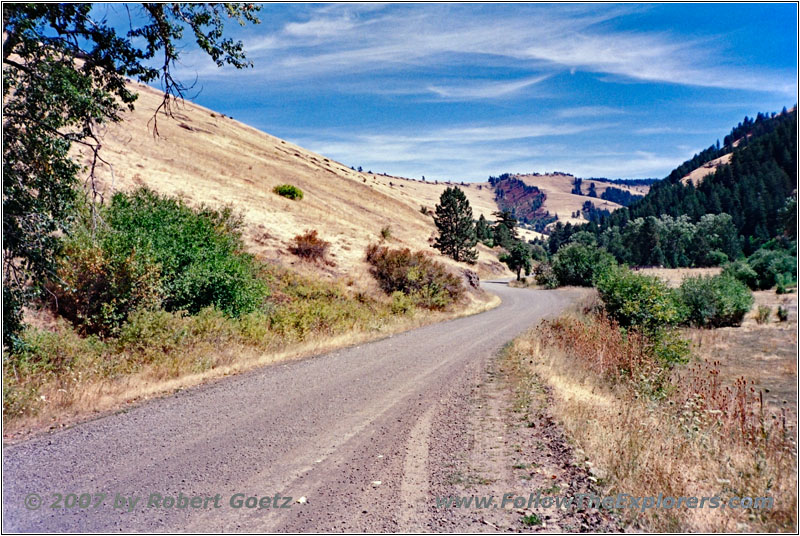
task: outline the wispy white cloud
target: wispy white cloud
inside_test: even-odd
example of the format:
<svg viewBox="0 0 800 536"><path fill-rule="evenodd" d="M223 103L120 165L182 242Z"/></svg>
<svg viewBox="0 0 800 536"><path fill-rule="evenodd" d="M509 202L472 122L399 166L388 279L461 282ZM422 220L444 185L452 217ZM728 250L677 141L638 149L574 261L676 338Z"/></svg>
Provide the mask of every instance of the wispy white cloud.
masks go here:
<svg viewBox="0 0 800 536"><path fill-rule="evenodd" d="M453 100L491 99L504 97L518 93L522 90L546 80L550 75L541 76L526 78L521 80L505 81L483 81L477 84L473 82L456 86L441 86L431 85L426 89L442 98Z"/></svg>
<svg viewBox="0 0 800 536"><path fill-rule="evenodd" d="M562 118L587 118L604 117L623 114L627 114L626 109L604 106L578 106L559 110L556 115Z"/></svg>
<svg viewBox="0 0 800 536"><path fill-rule="evenodd" d="M796 73L725 64L718 59L726 52L713 42L662 33L616 30L612 21L629 10L624 7L571 6L562 10L549 6L532 6L511 17L507 11L474 10L452 5L374 6L373 10L359 10L349 5L334 5L312 10L304 20L288 22L277 32L245 41L246 49L252 52L257 71L266 80L298 80L313 77L343 77L369 72L440 68L448 65L456 58L469 57L472 65L490 66L512 62L519 68L546 74L583 71L642 81L796 94ZM482 99L511 94L536 83L539 76L517 81L454 86L434 83L429 85L430 91L446 99Z"/></svg>

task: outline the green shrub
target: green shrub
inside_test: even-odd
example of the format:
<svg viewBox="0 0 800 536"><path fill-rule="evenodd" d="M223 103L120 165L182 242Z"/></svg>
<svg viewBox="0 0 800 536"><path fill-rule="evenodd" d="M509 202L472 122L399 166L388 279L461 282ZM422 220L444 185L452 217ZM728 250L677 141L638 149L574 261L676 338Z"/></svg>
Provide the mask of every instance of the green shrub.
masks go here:
<svg viewBox="0 0 800 536"><path fill-rule="evenodd" d="M711 276L690 277L683 280L679 290L679 295L682 302L686 307L686 321L691 324L700 327L738 326L753 304L753 298L752 294L745 284L729 275Z"/></svg>
<svg viewBox="0 0 800 536"><path fill-rule="evenodd" d="M755 321L759 324L763 324L768 323L771 317L772 311L770 306L760 305L757 309Z"/></svg>
<svg viewBox="0 0 800 536"><path fill-rule="evenodd" d="M303 197L303 193L301 189L295 186L288 184L284 184L273 187L273 192L281 196L294 200L301 200Z"/></svg>
<svg viewBox="0 0 800 536"><path fill-rule="evenodd" d="M101 214L106 225L98 228L95 238L91 238L86 226L77 227L69 238L58 276L48 285L56 299L58 312L73 323L83 333L95 333L105 336L116 334L120 327L135 310L162 307L168 311L184 310L193 315L212 305L232 317L257 309L266 297L266 286L258 277L259 267L251 256L242 252L243 246L239 229L241 223L228 208L218 211L206 208L192 209L180 200L159 195L147 189L141 189L129 194L117 193Z"/></svg>
<svg viewBox="0 0 800 536"><path fill-rule="evenodd" d="M746 285L752 289L758 289L758 275L748 263L740 260L727 264L722 271L722 275L733 277Z"/></svg>
<svg viewBox="0 0 800 536"><path fill-rule="evenodd" d="M796 257L787 251L781 249L771 250L763 248L758 250L749 257L747 262L757 275L757 279L753 288L762 290L771 288L777 284L779 274L783 277L784 284L795 281L797 276L796 269Z"/></svg>
<svg viewBox="0 0 800 536"><path fill-rule="evenodd" d="M667 287L665 283L655 276L647 276L633 273L626 266L610 268L599 276L596 285L606 312L623 327L637 328L648 334L656 333L662 328L680 323L685 315L683 308L673 291Z"/></svg>
<svg viewBox="0 0 800 536"><path fill-rule="evenodd" d="M367 248L366 260L371 266L371 272L383 290L390 295L397 291L401 292L412 298L415 304L430 309L441 309L460 298L464 291L460 278L449 272L444 265L432 259L423 252L412 252L408 248L392 250L387 247L374 244Z"/></svg>
<svg viewBox="0 0 800 536"><path fill-rule="evenodd" d="M550 289L556 288L559 286L559 282L558 278L553 270L552 265L546 262L542 262L535 265L533 272L536 283Z"/></svg>
<svg viewBox="0 0 800 536"><path fill-rule="evenodd" d="M787 308L782 306L779 306L777 310L777 315L780 322L784 322L788 321L788 317L789 313Z"/></svg>
<svg viewBox="0 0 800 536"><path fill-rule="evenodd" d="M592 286L600 275L617 264L613 256L604 250L593 246L579 243L571 243L561 248L552 260L552 267L560 285Z"/></svg>
<svg viewBox="0 0 800 536"><path fill-rule="evenodd" d="M230 316L237 316L254 310L261 305L266 295L266 286L258 277L258 266L251 255L245 253L240 231L241 222L228 207L218 211L203 207L196 210L189 207L181 200L165 197L144 188L130 194L115 194L106 218L111 228L102 241L104 249L114 257L130 255L133 251L143 253L160 265L165 294L163 305L167 311L185 310L192 315L207 307L214 306Z"/></svg>
<svg viewBox="0 0 800 536"><path fill-rule="evenodd" d="M383 240L387 240L391 238L392 236L392 231L390 225L385 225L387 226L382 227L380 233L382 241Z"/></svg>
<svg viewBox="0 0 800 536"><path fill-rule="evenodd" d="M728 258L727 254L719 250L711 250L706 256L706 261L705 265L710 266L719 266L723 265L728 262L729 258Z"/></svg>
<svg viewBox="0 0 800 536"><path fill-rule="evenodd" d="M691 354L689 341L681 337L677 329L664 329L658 331L652 338L652 349L653 353L660 361L664 365L668 367L678 363L687 363Z"/></svg>
<svg viewBox="0 0 800 536"><path fill-rule="evenodd" d="M317 230L309 230L305 234L295 236L293 240L294 244L289 248L292 253L306 260L313 261L325 261L325 257L330 246L330 243L318 237Z"/></svg>
<svg viewBox="0 0 800 536"><path fill-rule="evenodd" d="M401 291L394 291L391 296L392 298L391 308L392 314L399 315L404 314L413 315L415 307L413 299Z"/></svg>
<svg viewBox="0 0 800 536"><path fill-rule="evenodd" d="M83 334L98 334L105 337L115 334L131 313L138 309L151 309L159 307L164 297L160 268L152 258L141 252L132 251L126 255L113 255L94 244L86 233L79 231L68 239L58 266L57 278L46 286L53 297L56 312L68 320Z"/></svg>

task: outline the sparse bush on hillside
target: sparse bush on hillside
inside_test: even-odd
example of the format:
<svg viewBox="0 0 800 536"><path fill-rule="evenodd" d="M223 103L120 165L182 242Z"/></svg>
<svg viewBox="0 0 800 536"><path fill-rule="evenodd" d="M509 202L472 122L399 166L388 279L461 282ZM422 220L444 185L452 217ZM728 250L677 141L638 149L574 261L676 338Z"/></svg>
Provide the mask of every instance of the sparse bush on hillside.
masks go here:
<svg viewBox="0 0 800 536"><path fill-rule="evenodd" d="M753 304L753 296L745 284L727 275L691 277L685 279L680 286L679 293L681 301L686 307L686 322L699 327L711 327L734 326L741 324L742 320Z"/></svg>
<svg viewBox="0 0 800 536"><path fill-rule="evenodd" d="M380 233L382 241L383 240L387 240L391 238L392 237L392 233L391 226L387 225L383 227L382 226Z"/></svg>
<svg viewBox="0 0 800 536"><path fill-rule="evenodd" d="M319 261L325 262L325 258L330 246L330 243L318 237L317 230L308 230L305 234L295 236L293 240L294 244L289 248L292 253L305 260L316 262Z"/></svg>
<svg viewBox="0 0 800 536"><path fill-rule="evenodd" d="M385 292L390 295L399 291L412 298L415 304L430 309L441 309L460 298L465 293L460 278L448 271L444 265L432 259L423 252L413 252L409 249L390 249L385 246L374 244L367 247L366 260L371 266L371 272Z"/></svg>
<svg viewBox="0 0 800 536"><path fill-rule="evenodd" d="M764 324L769 322L771 317L772 311L771 307L763 305L760 305L757 309L755 321L759 324Z"/></svg>
<svg viewBox="0 0 800 536"><path fill-rule="evenodd" d="M303 197L303 193L301 189L295 186L287 184L284 184L273 187L273 192L281 196L294 200L301 200Z"/></svg>
<svg viewBox="0 0 800 536"><path fill-rule="evenodd" d="M599 276L616 264L614 257L604 250L593 246L576 243L571 243L561 248L552 260L552 267L560 285L592 286Z"/></svg>

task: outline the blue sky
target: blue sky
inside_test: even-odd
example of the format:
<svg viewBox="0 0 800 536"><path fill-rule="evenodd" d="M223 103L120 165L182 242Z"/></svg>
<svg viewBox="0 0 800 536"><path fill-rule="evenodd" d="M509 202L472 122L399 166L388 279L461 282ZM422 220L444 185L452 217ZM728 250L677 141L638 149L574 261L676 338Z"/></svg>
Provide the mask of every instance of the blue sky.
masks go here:
<svg viewBox="0 0 800 536"><path fill-rule="evenodd" d="M229 24L230 35L243 41L255 68L244 71L218 67L189 45L176 72L185 81L199 80L190 100L349 165L402 176L446 180L480 180L505 172L564 171L585 177L634 178L664 176L684 160L722 137L745 116L793 106L797 100L797 8L795 4L266 4L261 11L262 25L244 28Z"/></svg>

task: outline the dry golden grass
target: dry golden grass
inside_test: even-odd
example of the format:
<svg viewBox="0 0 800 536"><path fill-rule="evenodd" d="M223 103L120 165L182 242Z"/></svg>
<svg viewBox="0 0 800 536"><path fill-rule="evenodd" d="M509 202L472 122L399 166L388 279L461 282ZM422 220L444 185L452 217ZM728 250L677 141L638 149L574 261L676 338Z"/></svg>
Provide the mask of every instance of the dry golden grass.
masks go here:
<svg viewBox="0 0 800 536"><path fill-rule="evenodd" d="M28 311L35 327L51 333L46 338L59 346L53 361L68 361L69 365L60 369L53 365L43 369L23 370L11 365L4 367L4 386L24 405L16 415L4 414L4 441L18 441L45 430L67 426L180 390L266 365L305 357L379 339L397 333L433 323L483 312L499 305L501 300L492 294L481 299L469 294L460 307L442 311L417 310L413 315L389 314L390 305L368 302L362 306L352 303L337 303L342 316L353 315L351 325L311 331L299 336L291 326L289 333L273 332L263 321L233 323L218 312L207 311L196 317L179 317L165 313L166 327L120 349L103 347L79 337L65 320L56 318L46 311Z"/></svg>
<svg viewBox="0 0 800 536"><path fill-rule="evenodd" d="M145 185L163 194L182 196L192 205L206 204L214 206L229 204L244 215L246 240L251 251L264 258L285 265L298 264L297 258L287 251L293 237L308 230L317 230L321 239L331 242L329 257L337 266L319 272L320 276L331 279L351 277L359 284L366 279L367 269L364 257L366 246L380 237L381 229L389 225L394 245L435 252L429 247L436 230L432 217L421 214L419 206L433 207L445 185L436 185L354 171L342 164L247 126L230 118L187 101L177 108L173 118L158 117L159 138L154 138L148 124L163 96L160 92L140 84L132 84L139 95L135 110L122 123L108 126L102 136L102 156L111 165L100 170L100 184L107 195L116 190L128 191ZM476 215L497 210L491 190L471 186L464 189L474 206ZM271 190L280 183L298 186L304 193L303 200L293 201L276 195ZM477 271L493 272L499 269L509 276L504 266L491 262L494 257L487 249L480 253ZM458 264L438 255L441 261L453 266Z"/></svg>
<svg viewBox="0 0 800 536"><path fill-rule="evenodd" d="M533 330L515 341L507 353L506 360L520 378L528 378L519 384L548 389L552 400L551 411L575 443L576 463L585 464L593 474L603 495L625 493L635 496L668 496L774 497L774 507L770 510L715 508L635 511L626 509L618 512L627 530L679 532L792 532L796 530L797 516L796 414L788 414L785 428L780 414L759 406L757 393L750 391L751 384L732 383L726 391L724 375L709 373L714 368L702 365L683 369L683 374L672 379L675 389L663 402L642 395L627 381L612 381L607 374L599 373L628 351L623 339L606 336L609 332L592 328L579 337L572 336L560 342L542 331ZM573 322L584 322L583 318L573 317Z"/></svg>
<svg viewBox="0 0 800 536"><path fill-rule="evenodd" d="M722 267L709 267L707 268L634 268L638 273L650 276L656 276L663 280L670 287L675 288L679 287L685 277L709 276L719 275L722 271Z"/></svg>
<svg viewBox="0 0 800 536"><path fill-rule="evenodd" d="M755 389L764 391L764 403L775 409L787 408L797 415L797 355L798 350L797 295L778 295L773 291L754 291L755 305L745 318L741 327L706 329L687 329L682 332L692 342L694 353L706 363L717 362L721 380L731 384L741 377L745 377L752 381ZM769 323L758 324L755 317L759 305L770 307L773 313ZM780 322L775 313L778 306L786 308L789 314L787 322Z"/></svg>
<svg viewBox="0 0 800 536"><path fill-rule="evenodd" d="M628 186L611 184L600 182L595 182L598 198L593 198L572 194L574 176L560 174L550 174L546 175L518 175L519 179L529 185L537 187L545 193L547 197L543 206L543 210L547 210L552 214L557 214L561 223L584 224L588 221L581 217L575 218L570 215L579 210L586 201L591 201L599 209L605 209L611 211L618 209L622 206L599 198L607 188L611 186L628 191L636 195L645 195L650 188L646 186ZM590 180L583 180L582 191L587 194Z"/></svg>
<svg viewBox="0 0 800 536"><path fill-rule="evenodd" d="M697 168L682 178L681 181L684 184L692 183L696 186L707 176L714 173L716 169L725 164L729 163L732 157L732 153L729 153L720 157L710 161Z"/></svg>

